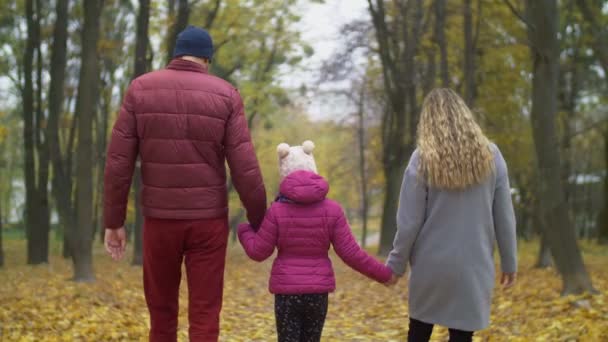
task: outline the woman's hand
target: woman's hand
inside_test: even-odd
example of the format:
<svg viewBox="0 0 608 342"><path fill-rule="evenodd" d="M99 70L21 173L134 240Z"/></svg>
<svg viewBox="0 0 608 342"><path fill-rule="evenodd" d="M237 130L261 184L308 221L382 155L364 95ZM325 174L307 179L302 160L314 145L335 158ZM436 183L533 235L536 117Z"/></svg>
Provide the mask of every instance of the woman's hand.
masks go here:
<svg viewBox="0 0 608 342"><path fill-rule="evenodd" d="M501 276L501 280L500 282L504 289L506 289L510 288L514 286L516 282L517 274L515 273L505 273L503 272Z"/></svg>

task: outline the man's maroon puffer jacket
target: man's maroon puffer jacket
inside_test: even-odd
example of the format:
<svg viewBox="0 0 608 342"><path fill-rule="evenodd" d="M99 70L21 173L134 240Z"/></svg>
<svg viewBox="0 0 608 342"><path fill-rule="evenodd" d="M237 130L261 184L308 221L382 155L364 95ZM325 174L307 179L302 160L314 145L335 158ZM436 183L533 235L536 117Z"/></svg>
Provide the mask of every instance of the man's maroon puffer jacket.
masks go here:
<svg viewBox="0 0 608 342"><path fill-rule="evenodd" d="M262 222L266 208L266 195L263 181L246 121L242 100L237 90L222 79L209 75L205 68L196 63L176 58L163 70L148 73L134 80L127 91L117 120L114 126L108 150L105 169L104 208L105 227L118 228L124 226L128 197L137 154L141 160L143 216L170 219L196 219L219 218L227 215L228 207L225 163L227 159L231 172L232 180L248 213L248 219L257 226Z"/></svg>

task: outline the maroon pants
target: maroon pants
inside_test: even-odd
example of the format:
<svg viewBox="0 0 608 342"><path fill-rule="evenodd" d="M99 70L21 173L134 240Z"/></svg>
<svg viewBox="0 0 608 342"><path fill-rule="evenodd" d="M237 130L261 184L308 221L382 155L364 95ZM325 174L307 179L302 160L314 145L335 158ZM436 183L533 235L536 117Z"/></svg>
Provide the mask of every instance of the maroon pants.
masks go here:
<svg viewBox="0 0 608 342"><path fill-rule="evenodd" d="M203 342L219 340L219 319L222 303L224 270L228 232L227 218L207 220L173 220L146 218L143 233L144 289L150 316L150 341L175 342L177 338L179 289L181 277L182 260L185 259L188 286L189 302L188 312L190 341Z"/></svg>

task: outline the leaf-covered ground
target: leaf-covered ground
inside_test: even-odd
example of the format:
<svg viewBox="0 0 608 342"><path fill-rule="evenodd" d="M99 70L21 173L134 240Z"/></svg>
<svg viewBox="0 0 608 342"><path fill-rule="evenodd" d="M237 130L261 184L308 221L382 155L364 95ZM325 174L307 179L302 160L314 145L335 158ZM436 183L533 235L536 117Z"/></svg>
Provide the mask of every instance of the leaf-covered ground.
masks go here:
<svg viewBox="0 0 608 342"><path fill-rule="evenodd" d="M147 313L141 283L141 268L129 266L128 262L114 263L105 256L100 246L95 248L95 269L98 280L92 284L79 284L67 281L71 274L71 264L54 254L49 265L32 267L24 265L24 241L5 241L7 264L4 270L0 270L0 341L145 341L147 334ZM494 299L491 328L477 333L476 341L608 341L608 248L584 244L585 260L600 294L595 296L561 298L559 294L560 282L554 271L532 269L536 247L532 244L521 244L521 271L517 287L509 292L497 291ZM338 290L330 296L330 305L323 341L405 341L407 319L407 287L404 281L395 288L388 289L365 279L334 258L337 276ZM267 292L267 280L270 261L260 264L247 260L238 245L231 245L228 255L221 341L275 341L272 295ZM180 304L180 340L187 341L187 326L185 286L182 286L182 300ZM446 341L446 329L435 329L433 341Z"/></svg>

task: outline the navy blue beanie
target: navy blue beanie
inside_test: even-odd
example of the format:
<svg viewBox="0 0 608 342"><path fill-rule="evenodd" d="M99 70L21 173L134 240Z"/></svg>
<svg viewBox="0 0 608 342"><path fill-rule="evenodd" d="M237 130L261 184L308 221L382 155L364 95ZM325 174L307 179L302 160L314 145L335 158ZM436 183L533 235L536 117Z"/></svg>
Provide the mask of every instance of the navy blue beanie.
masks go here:
<svg viewBox="0 0 608 342"><path fill-rule="evenodd" d="M177 38L173 55L174 58L182 56L192 56L211 60L213 56L213 45L212 38L206 30L193 26L189 26L179 34Z"/></svg>

